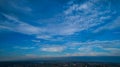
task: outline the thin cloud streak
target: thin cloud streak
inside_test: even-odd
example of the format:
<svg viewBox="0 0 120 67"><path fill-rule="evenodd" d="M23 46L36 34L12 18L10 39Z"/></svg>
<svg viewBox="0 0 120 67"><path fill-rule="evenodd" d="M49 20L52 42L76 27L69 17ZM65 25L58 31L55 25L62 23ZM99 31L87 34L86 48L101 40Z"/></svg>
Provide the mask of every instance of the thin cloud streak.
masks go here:
<svg viewBox="0 0 120 67"><path fill-rule="evenodd" d="M24 47L16 46L13 48L18 49L25 50L34 49L36 47Z"/></svg>
<svg viewBox="0 0 120 67"><path fill-rule="evenodd" d="M40 49L41 51L50 52L61 52L65 50L65 47L61 46L50 46L48 47L43 47Z"/></svg>
<svg viewBox="0 0 120 67"><path fill-rule="evenodd" d="M104 30L112 30L116 28L120 27L120 17L117 17L114 21L105 25L100 27L92 32L97 33Z"/></svg>
<svg viewBox="0 0 120 67"><path fill-rule="evenodd" d="M33 34L40 34L41 33L41 29L39 28L26 23L19 20L15 17L5 14L2 15L8 19L8 20L4 22L0 23L0 26L4 26L1 28L4 28L12 31L21 33L30 35Z"/></svg>

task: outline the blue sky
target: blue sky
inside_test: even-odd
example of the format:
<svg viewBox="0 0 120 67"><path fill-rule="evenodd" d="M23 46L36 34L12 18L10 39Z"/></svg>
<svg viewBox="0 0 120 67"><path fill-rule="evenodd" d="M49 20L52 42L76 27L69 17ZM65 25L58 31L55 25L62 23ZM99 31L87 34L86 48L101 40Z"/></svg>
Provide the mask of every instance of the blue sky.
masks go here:
<svg viewBox="0 0 120 67"><path fill-rule="evenodd" d="M11 60L15 60L29 58L53 57L72 56L120 56L120 9L119 11L120 7L119 8L120 1L112 0L50 0L0 0L0 61Z"/></svg>

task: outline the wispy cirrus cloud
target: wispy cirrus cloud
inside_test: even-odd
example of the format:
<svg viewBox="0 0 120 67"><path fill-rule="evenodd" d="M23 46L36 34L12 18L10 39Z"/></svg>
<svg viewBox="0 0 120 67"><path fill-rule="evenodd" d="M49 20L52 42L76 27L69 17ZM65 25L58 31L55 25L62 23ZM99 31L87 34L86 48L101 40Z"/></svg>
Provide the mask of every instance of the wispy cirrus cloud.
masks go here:
<svg viewBox="0 0 120 67"><path fill-rule="evenodd" d="M120 56L119 52L120 50L119 46L120 47L119 43L120 45L120 40L112 40L110 41L93 41L83 42L79 42L67 43L68 50L70 47L70 50L76 50L77 51L78 49L78 52L76 52L72 54L67 54L69 55L84 56ZM71 47L73 48L75 49L71 49Z"/></svg>
<svg viewBox="0 0 120 67"><path fill-rule="evenodd" d="M5 29L6 29L16 32L25 34L29 35L33 35L38 39L50 40L54 40L54 41L56 40L52 37L58 35L58 36L61 35L59 36L73 35L78 32L79 32L91 29L91 28L99 25L105 23L104 21L110 19L112 16L114 12L113 10L112 12L110 7L112 6L109 2L105 1L101 1L99 0L95 1L89 0L90 1L86 1L82 3L74 3L74 1L71 2L71 4L67 4L66 9L61 13L55 17L52 17L53 23L51 20L44 19L47 20L45 26L41 27L41 25L35 26L26 22L21 21L20 18L18 18L8 14L3 14L3 16L7 18L7 20L1 23L0 24L0 28ZM103 27L105 28L106 26L104 27L105 26L102 27L101 27L95 30L96 31L103 28ZM103 4L106 3L106 6L101 5ZM104 7L106 9L101 9ZM119 25L117 22L116 25ZM112 24L107 24L110 25ZM101 6L98 6L99 5ZM58 21L55 21L56 20ZM49 22L50 21L50 24Z"/></svg>
<svg viewBox="0 0 120 67"><path fill-rule="evenodd" d="M7 29L12 31L21 33L30 35L33 34L40 34L41 32L41 28L36 27L27 23L21 21L17 18L13 16L5 14L2 15L8 20L2 22L1 24L0 22L0 28Z"/></svg>
<svg viewBox="0 0 120 67"><path fill-rule="evenodd" d="M117 17L114 21L103 26L102 26L92 32L94 32L96 33L104 30L112 30L116 28L120 27L120 17Z"/></svg>
<svg viewBox="0 0 120 67"><path fill-rule="evenodd" d="M13 48L18 49L25 50L34 49L36 47L26 47L16 46Z"/></svg>
<svg viewBox="0 0 120 67"><path fill-rule="evenodd" d="M105 2L106 3L107 3L105 7L106 9L102 10L101 6L102 7L103 7L105 6L103 6L97 1L90 1L92 0L85 2L81 4L79 3L74 3L74 2L70 5L67 6L69 7L62 12L64 13L60 13L57 17L58 18L54 17L53 18L54 20L58 20L58 22L49 23L49 20L48 22L45 26L41 28L42 27L37 27L21 21L17 18L10 15L4 14L3 14L8 20L9 21L4 21L6 22L0 24L2 27L3 28L4 28L17 32L25 34L35 34L36 36L36 38L46 39L50 39L49 40L53 37L51 36L60 35L72 35L76 33L77 32L81 32L81 31L90 29L90 28L101 24L105 22L103 21L109 19L112 15L113 12L111 11L109 7L110 7L109 3ZM96 5L101 5L100 7ZM45 34L43 33L47 33L47 35ZM51 20L50 22L52 22ZM104 1L103 2L104 4ZM97 4L94 4L95 3Z"/></svg>
<svg viewBox="0 0 120 67"><path fill-rule="evenodd" d="M61 20L61 21L59 21L59 24L54 24L52 25L52 24L49 24L46 28L48 30L47 32L48 32L49 34L52 34L52 35L72 35L75 34L76 32L81 32L82 31L90 29L91 27L97 26L104 23L106 23L104 21L110 19L114 13L114 12L111 11L110 7L111 7L111 5L105 1L103 1L103 3L99 3L99 0L98 1L92 1L92 0L82 3L81 5L80 3L74 3L73 1L71 5L68 5L68 8L65 10L63 11L63 13L60 14L61 17L60 18L62 18L62 20L58 18L55 17L53 17L54 19ZM107 3L106 6L103 6L100 4ZM101 7L105 7L105 9L103 11ZM99 7L98 5L100 5ZM50 30L48 30L49 28ZM95 3L97 3L95 4ZM48 21L49 22L49 21Z"/></svg>

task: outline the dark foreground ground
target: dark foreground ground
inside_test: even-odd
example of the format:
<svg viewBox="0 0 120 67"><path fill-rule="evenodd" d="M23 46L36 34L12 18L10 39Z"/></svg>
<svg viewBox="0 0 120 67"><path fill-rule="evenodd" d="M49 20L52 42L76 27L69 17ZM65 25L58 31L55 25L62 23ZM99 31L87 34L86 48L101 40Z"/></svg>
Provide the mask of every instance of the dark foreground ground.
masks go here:
<svg viewBox="0 0 120 67"><path fill-rule="evenodd" d="M82 62L63 62L57 63L59 62L55 63L41 63L43 62L39 63L33 63L29 62L31 63L25 62L0 62L0 67L120 67L120 64L118 63L93 63L95 62L90 63L84 62L86 63Z"/></svg>

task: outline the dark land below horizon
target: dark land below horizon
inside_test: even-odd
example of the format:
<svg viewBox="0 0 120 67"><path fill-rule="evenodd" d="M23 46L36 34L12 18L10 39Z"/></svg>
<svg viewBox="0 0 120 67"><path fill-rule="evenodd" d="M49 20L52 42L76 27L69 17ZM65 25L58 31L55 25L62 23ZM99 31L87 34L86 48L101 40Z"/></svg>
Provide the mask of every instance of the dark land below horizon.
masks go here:
<svg viewBox="0 0 120 67"><path fill-rule="evenodd" d="M99 57L101 56L97 57L91 57L87 56L85 57L61 57L57 58L59 57L55 58L56 57L52 58L40 59L24 60L18 61L19 60L15 61L1 61L0 63L0 67L120 67L120 57L114 57L116 56L112 57L113 56L109 57L111 56L107 57L103 56Z"/></svg>

